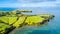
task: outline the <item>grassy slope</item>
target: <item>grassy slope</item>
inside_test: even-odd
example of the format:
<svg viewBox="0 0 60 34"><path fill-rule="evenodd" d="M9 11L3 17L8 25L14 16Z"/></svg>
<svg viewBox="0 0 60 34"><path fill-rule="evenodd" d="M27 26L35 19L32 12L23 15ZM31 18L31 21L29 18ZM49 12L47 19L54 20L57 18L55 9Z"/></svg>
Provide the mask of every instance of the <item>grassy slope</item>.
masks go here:
<svg viewBox="0 0 60 34"><path fill-rule="evenodd" d="M3 16L5 17L0 17L0 20L4 22L4 23L8 23L9 20L8 17Z"/></svg>
<svg viewBox="0 0 60 34"><path fill-rule="evenodd" d="M40 17L40 16L31 16L27 18L25 22L29 24L30 25L34 23L37 23L35 24L40 23L45 19Z"/></svg>
<svg viewBox="0 0 60 34"><path fill-rule="evenodd" d="M21 25L25 19L25 18L26 17L23 16L19 17L19 19L12 25L16 27L22 26Z"/></svg>
<svg viewBox="0 0 60 34"><path fill-rule="evenodd" d="M0 17L0 20L5 23L10 25L14 23L17 19L17 17L10 17L4 16L6 17Z"/></svg>
<svg viewBox="0 0 60 34"><path fill-rule="evenodd" d="M8 21L9 25L10 25L16 22L18 17L9 17L9 23Z"/></svg>
<svg viewBox="0 0 60 34"><path fill-rule="evenodd" d="M0 23L0 33L2 34L6 33L7 30L5 30L9 28L12 27L3 23Z"/></svg>

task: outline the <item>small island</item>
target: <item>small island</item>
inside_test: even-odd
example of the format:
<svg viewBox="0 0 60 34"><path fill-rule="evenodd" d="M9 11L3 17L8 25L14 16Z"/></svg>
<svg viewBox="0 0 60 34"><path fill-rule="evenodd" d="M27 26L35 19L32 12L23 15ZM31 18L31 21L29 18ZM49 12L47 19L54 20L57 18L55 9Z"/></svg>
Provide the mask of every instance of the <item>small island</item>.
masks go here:
<svg viewBox="0 0 60 34"><path fill-rule="evenodd" d="M0 11L0 34L7 34L17 28L20 28L27 25L28 26L32 26L30 25L35 26L39 26L46 23L46 22L50 22L48 21L56 16L53 15L47 14L42 14L38 15L40 14L36 15L28 15L21 13L24 12L28 12L26 13L31 12L33 11L29 10L15 10L13 11L8 12L4 11Z"/></svg>

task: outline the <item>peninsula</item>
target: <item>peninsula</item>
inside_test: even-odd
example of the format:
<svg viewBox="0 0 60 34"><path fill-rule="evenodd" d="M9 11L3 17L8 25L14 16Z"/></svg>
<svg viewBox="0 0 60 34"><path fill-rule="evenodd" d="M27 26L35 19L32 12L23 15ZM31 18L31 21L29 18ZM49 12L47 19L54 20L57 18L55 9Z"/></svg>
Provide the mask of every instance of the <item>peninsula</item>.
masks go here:
<svg viewBox="0 0 60 34"><path fill-rule="evenodd" d="M26 14L28 15L21 13L24 12L28 12L26 13L31 12L33 11L29 10L15 10L13 11L8 12L4 11L0 11L0 34L7 34L12 31L14 30L12 29L19 28L20 28L26 25L28 26L32 26L30 25L34 26L38 26L43 24L47 22L49 22L50 19L54 18L54 15L46 14L34 15L30 15Z"/></svg>

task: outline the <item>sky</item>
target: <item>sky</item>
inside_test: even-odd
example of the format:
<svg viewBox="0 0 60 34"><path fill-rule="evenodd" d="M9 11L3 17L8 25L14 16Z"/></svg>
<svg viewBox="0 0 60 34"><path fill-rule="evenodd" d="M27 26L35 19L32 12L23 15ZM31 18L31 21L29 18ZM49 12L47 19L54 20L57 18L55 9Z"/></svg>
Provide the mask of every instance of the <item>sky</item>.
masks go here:
<svg viewBox="0 0 60 34"><path fill-rule="evenodd" d="M23 7L55 7L60 6L60 0L0 0L0 7L12 7L16 8Z"/></svg>

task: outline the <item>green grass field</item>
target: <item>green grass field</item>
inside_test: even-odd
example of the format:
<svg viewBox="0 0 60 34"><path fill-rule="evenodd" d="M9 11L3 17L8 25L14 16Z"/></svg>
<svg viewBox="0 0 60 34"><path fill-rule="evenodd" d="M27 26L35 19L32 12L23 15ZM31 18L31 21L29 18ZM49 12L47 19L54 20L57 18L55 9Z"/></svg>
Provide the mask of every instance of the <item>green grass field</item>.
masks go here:
<svg viewBox="0 0 60 34"><path fill-rule="evenodd" d="M40 25L40 23L43 23L44 20L48 20L48 19L51 19L53 16L52 15L44 15L43 13L42 15L36 15L36 16L28 16L28 17L27 16L19 16L19 17L15 16L12 17L12 16L2 16L2 17L0 17L0 34L3 34L7 32L7 29L9 30L11 27L12 26L17 28L26 24L26 25L38 25L39 24ZM27 17L27 18L26 17Z"/></svg>
<svg viewBox="0 0 60 34"><path fill-rule="evenodd" d="M24 22L25 18L26 17L23 16L19 17L19 19L12 25L15 26L17 29L20 25L21 27L21 24Z"/></svg>
<svg viewBox="0 0 60 34"><path fill-rule="evenodd" d="M7 17L0 17L0 20L5 23L10 25L14 23L17 19L17 17L9 17L5 16Z"/></svg>
<svg viewBox="0 0 60 34"><path fill-rule="evenodd" d="M30 25L34 23L36 23L34 24L40 23L44 21L44 18L42 18L39 16L29 16L31 17L27 17L26 21L24 22L27 23Z"/></svg>
<svg viewBox="0 0 60 34"><path fill-rule="evenodd" d="M12 27L3 23L0 23L0 34L3 34L7 32L7 28L8 29Z"/></svg>

